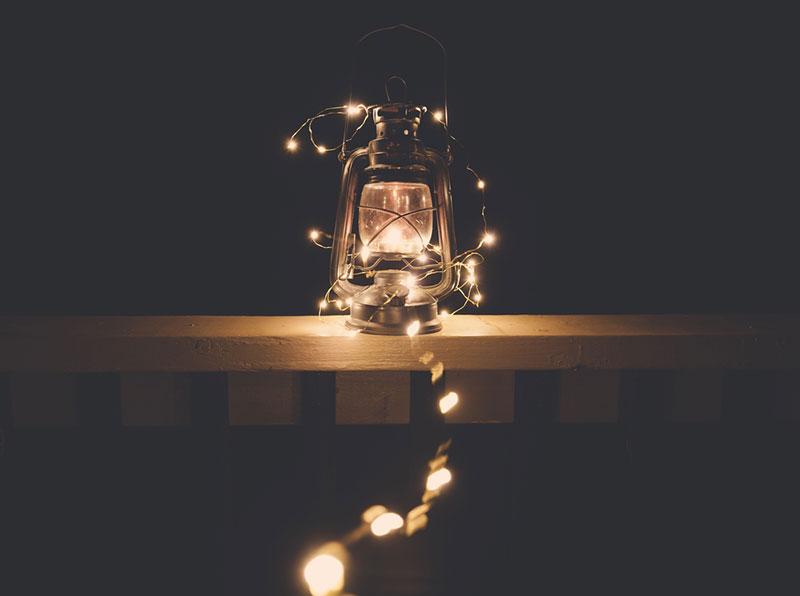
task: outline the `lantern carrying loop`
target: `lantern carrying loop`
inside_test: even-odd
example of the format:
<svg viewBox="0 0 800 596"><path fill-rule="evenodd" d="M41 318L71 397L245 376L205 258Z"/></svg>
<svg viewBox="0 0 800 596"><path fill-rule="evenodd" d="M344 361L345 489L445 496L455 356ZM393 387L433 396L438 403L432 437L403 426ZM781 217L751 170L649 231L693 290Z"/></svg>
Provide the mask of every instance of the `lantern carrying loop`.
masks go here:
<svg viewBox="0 0 800 596"><path fill-rule="evenodd" d="M353 85L356 77L358 52L360 47L366 40L375 35L400 29L404 29L423 36L434 42L441 49L442 61L443 116L442 121L446 128L449 122L448 115L447 84L447 53L445 47L439 39L429 33L415 27L405 24L399 24L376 29L364 35L354 46L352 57L352 67L350 80L348 105L352 105L353 97ZM341 148L339 155L340 161L345 161L349 154L348 145L350 129L350 123L345 118ZM450 140L448 135L446 155L450 156ZM388 98L388 85L395 75L386 80L386 90ZM401 79L405 88L405 80Z"/></svg>
<svg viewBox="0 0 800 596"><path fill-rule="evenodd" d="M392 95L390 91L390 83L395 80L400 82L402 84L403 94L402 102L406 104L408 95L407 88L407 83L404 78L398 75L392 75L387 78L384 86L387 100L390 103L398 100L392 98Z"/></svg>

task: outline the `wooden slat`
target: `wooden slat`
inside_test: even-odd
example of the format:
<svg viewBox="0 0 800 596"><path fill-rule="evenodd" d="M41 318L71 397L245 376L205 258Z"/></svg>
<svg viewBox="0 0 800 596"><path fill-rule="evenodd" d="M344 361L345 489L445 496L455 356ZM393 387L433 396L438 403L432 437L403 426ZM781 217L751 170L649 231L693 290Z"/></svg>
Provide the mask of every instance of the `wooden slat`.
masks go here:
<svg viewBox="0 0 800 596"><path fill-rule="evenodd" d="M562 371L561 380L559 406L559 421L565 423L594 422L617 422L619 417L619 401L620 375L619 371L592 370Z"/></svg>
<svg viewBox="0 0 800 596"><path fill-rule="evenodd" d="M125 373L120 376L120 399L123 425L131 427L144 426L182 426L191 424L191 380L188 374L157 373Z"/></svg>
<svg viewBox="0 0 800 596"><path fill-rule="evenodd" d="M718 422L721 416L723 371L719 370L689 370L687 371L676 371L674 381L674 393L671 407L667 413L667 420L678 422L695 422L699 423L712 422Z"/></svg>
<svg viewBox="0 0 800 596"><path fill-rule="evenodd" d="M22 427L69 427L78 425L77 391L75 374L41 374L9 374L9 392L11 399L13 417L15 426Z"/></svg>
<svg viewBox="0 0 800 596"><path fill-rule="evenodd" d="M301 381L299 373L285 372L267 372L263 373L228 373L228 392L230 425L264 426L269 425L291 425L299 423L301 414Z"/></svg>
<svg viewBox="0 0 800 596"><path fill-rule="evenodd" d="M357 424L405 424L409 422L410 406L410 372L378 371L376 372L336 372L336 424L342 425Z"/></svg>
<svg viewBox="0 0 800 596"><path fill-rule="evenodd" d="M174 372L215 371L300 370L352 371L359 370L425 370L427 366L419 361L420 352L430 351L443 361L446 371L459 370L652 369L715 368L776 370L800 368L800 316L571 315L567 316L506 315L491 316L461 315L447 318L443 332L413 338L354 335L344 327L344 317L38 317L0 318L0 372L48 371L52 372L135 371Z"/></svg>
<svg viewBox="0 0 800 596"><path fill-rule="evenodd" d="M450 423L509 423L514 421L514 405L515 383L514 371L447 371L445 378L445 392L454 391L459 395L459 404L445 415L445 422Z"/></svg>

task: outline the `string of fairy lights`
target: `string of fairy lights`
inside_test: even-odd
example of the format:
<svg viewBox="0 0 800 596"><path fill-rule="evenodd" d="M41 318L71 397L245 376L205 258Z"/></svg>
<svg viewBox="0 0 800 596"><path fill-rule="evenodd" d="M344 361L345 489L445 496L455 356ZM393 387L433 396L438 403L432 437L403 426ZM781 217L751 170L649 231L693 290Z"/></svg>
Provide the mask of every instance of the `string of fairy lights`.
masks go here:
<svg viewBox="0 0 800 596"><path fill-rule="evenodd" d="M401 532L407 538L426 528L429 521L428 514L434 504L453 479L453 474L447 466L449 457L448 452L453 440L449 438L438 445L433 456L427 463L426 478L420 501L409 509L404 516L381 505L374 505L363 511L359 525L338 540L329 542L316 549L303 568L303 575L312 596L333 596L341 593L344 588L346 573L345 565L349 558L347 548L370 536L380 539ZM436 383L444 374L444 364L435 359L433 352L426 352L419 357L420 362L430 367L432 385ZM450 391L438 399L437 406L443 416L459 405L460 398L456 392Z"/></svg>
<svg viewBox="0 0 800 596"><path fill-rule="evenodd" d="M480 214L483 225L483 234L477 245L454 256L447 265L442 264L440 247L435 244L427 243L423 252L413 259L404 259L402 269L412 274L411 283L425 289L422 283L431 276L441 274L449 268L456 273L456 291L464 300L454 311L440 310L442 318L460 312L470 305L479 307L484 298L479 286L477 269L486 259L480 251L484 246L491 247L496 243L496 235L489 230L486 214L486 182L466 160L465 169L474 179L481 198ZM320 155L342 150L367 123L375 105L351 104L329 107L306 119L294 132L286 142L286 149L293 153L300 149L299 136L305 129L310 143ZM338 144L331 147L318 142L314 134L314 125L319 119L335 116L361 119L355 129ZM367 244L363 244L358 251L349 252L346 257L351 265L345 274L350 278L371 278L382 259L373 255L369 244L378 237L377 233ZM333 297L335 282L327 288L317 305L318 316L332 306L341 312L348 312L353 298L343 300ZM430 112L426 107L422 107L423 114L429 114L433 121L439 125L447 136L449 152L451 141L467 154L461 142L450 133L441 110ZM323 244L323 240L331 240L332 236L323 230L311 229L308 235L313 244L324 249L332 249L331 245ZM410 214L397 214L398 219Z"/></svg>
<svg viewBox="0 0 800 596"><path fill-rule="evenodd" d="M303 575L312 596L331 596L342 593L344 589L349 547L369 536L380 538L401 532L406 537L410 537L427 527L429 511L454 477L447 466L452 440L448 438L437 446L432 458L428 460L424 488L419 501L403 515L380 505L371 506L362 513L360 522L354 529L338 539L323 545L315 550L304 566ZM455 290L464 300L453 312L439 311L443 318L457 314L470 305L479 307L483 299L479 286L477 268L486 260L480 249L495 245L496 237L488 228L485 197L486 183L466 161L465 170L474 177L481 199L482 238L475 246L452 257L449 263L443 263L440 246L426 242L423 252L413 258L404 258L402 269L411 274L411 283L424 289L426 279L452 268L456 277ZM352 104L325 108L301 124L286 142L286 149L293 153L300 149L299 135L306 129L311 144L319 155L342 150L367 123L374 107L361 104ZM329 147L319 142L314 133L314 124L320 119L333 116L361 119L351 134L344 137L338 145ZM348 278L374 276L382 257L372 255L369 242L348 253ZM335 282L326 291L318 304L319 317L331 305L342 312L349 311L353 298L342 300L334 296ZM419 356L419 362L430 369L431 383L435 386L444 374L444 363L429 351ZM438 411L444 416L458 406L461 397L451 390L437 399ZM448 153L451 141L463 149L463 145L448 131L443 111L430 112L423 107L423 114L429 114L433 121L441 126L448 139ZM313 229L309 232L309 240L320 248L331 249L332 236L323 230ZM406 334L413 338L421 328L418 320L407 325Z"/></svg>

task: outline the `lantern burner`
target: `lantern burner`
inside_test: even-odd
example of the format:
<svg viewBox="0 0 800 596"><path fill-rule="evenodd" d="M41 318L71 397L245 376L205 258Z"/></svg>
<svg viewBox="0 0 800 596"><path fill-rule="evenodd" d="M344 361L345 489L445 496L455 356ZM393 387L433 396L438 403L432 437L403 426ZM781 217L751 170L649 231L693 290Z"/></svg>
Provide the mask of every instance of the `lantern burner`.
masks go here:
<svg viewBox="0 0 800 596"><path fill-rule="evenodd" d="M372 333L387 335L403 334L408 326L416 320L420 323L419 333L432 333L440 330L442 326L437 316L437 303L423 288L417 287L413 274L400 270L384 270L376 273L373 284L353 299L350 316L347 321L348 326Z"/></svg>

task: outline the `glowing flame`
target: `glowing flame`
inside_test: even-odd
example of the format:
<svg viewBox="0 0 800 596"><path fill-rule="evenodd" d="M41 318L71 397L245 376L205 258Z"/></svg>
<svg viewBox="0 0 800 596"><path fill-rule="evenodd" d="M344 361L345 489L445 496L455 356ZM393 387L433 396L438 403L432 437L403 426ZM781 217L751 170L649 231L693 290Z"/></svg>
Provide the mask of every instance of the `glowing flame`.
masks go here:
<svg viewBox="0 0 800 596"><path fill-rule="evenodd" d="M344 565L339 559L330 554L320 554L311 559L304 568L303 574L312 596L325 596L336 593L342 590L344 586Z"/></svg>
<svg viewBox="0 0 800 596"><path fill-rule="evenodd" d="M435 491L439 489L450 482L452 478L451 472L446 468L441 468L433 472L429 475L426 481L426 489L429 491Z"/></svg>
<svg viewBox="0 0 800 596"><path fill-rule="evenodd" d="M385 512L380 515L370 524L370 528L373 534L379 537L384 536L394 531L403 527L404 523L403 518L395 512Z"/></svg>
<svg viewBox="0 0 800 596"><path fill-rule="evenodd" d="M445 414L454 408L458 404L459 400L458 393L451 391L439 400L439 408L442 414Z"/></svg>
<svg viewBox="0 0 800 596"><path fill-rule="evenodd" d="M417 319L407 326L406 330L407 336L411 337L415 336L419 331L420 327L420 323Z"/></svg>

